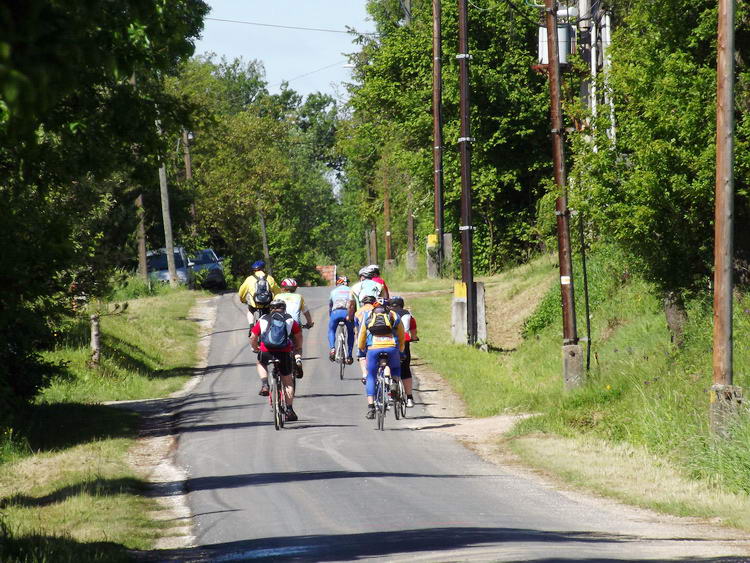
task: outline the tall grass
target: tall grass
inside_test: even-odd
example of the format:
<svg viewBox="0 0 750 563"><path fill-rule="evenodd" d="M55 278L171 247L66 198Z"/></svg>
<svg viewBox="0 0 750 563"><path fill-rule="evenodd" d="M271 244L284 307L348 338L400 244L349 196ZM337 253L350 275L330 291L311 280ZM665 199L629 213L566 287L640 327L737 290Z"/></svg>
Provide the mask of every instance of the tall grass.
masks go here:
<svg viewBox="0 0 750 563"><path fill-rule="evenodd" d="M156 296L130 300L130 306L124 314L104 316L101 323L103 346L102 360L98 368L89 367L88 326L74 321L66 328L57 348L45 354L48 359L66 364L66 374L49 383L17 428L0 436L0 561L128 561L127 549L149 549L162 530L176 524L154 520L155 501L146 494L147 483L135 473L126 460L137 436L139 417L134 412L98 404L110 400L160 397L180 387L192 373L195 364L198 327L188 314L197 294L183 289Z"/></svg>
<svg viewBox="0 0 750 563"><path fill-rule="evenodd" d="M711 385L711 308L706 296L690 301L684 348L676 349L671 343L661 303L652 286L631 273L623 256L609 247L594 253L590 259L592 362L586 386L571 392L564 391L561 370L561 323L559 287L555 285L526 324L525 339L515 352L484 352L450 343L450 295L413 298L410 302L420 326L421 342L413 347L414 352L426 358L463 396L472 416L488 416L507 411L535 412L539 415L520 422L513 432L517 436L540 432L572 437L583 436L642 447L655 456L669 460L688 475L742 493L750 493L750 418L738 419L731 440L715 440L708 429L709 390ZM744 296L737 300L735 311L735 384L747 387L750 368L750 297ZM577 278L579 334L583 331L582 283Z"/></svg>

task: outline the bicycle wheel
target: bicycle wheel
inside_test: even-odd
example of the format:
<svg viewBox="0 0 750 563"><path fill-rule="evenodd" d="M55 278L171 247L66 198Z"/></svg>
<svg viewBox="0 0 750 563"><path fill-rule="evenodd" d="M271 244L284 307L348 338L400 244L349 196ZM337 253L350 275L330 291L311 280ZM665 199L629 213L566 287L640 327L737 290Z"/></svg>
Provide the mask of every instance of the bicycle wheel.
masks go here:
<svg viewBox="0 0 750 563"><path fill-rule="evenodd" d="M402 380L399 380L398 391L399 395L399 399L396 411L397 410L400 410L401 417L406 418L407 409L406 408L406 395L404 386Z"/></svg>
<svg viewBox="0 0 750 563"><path fill-rule="evenodd" d="M376 393L377 426L380 431L384 430L384 423L387 405L387 394L386 387L382 371L382 368L378 375L378 386Z"/></svg>
<svg viewBox="0 0 750 563"><path fill-rule="evenodd" d="M343 329L339 329L337 340L336 358L339 364L339 370L340 380L343 380L345 366L346 354L345 349L346 351L344 340L345 340L344 331Z"/></svg>
<svg viewBox="0 0 750 563"><path fill-rule="evenodd" d="M280 414L281 414L279 402L279 391L277 382L277 378L275 374L275 367L272 367L269 376L269 390L272 412L273 412L275 429L279 430L283 423Z"/></svg>
<svg viewBox="0 0 750 563"><path fill-rule="evenodd" d="M391 392L393 399L394 413L396 420L399 420L402 416L400 405L401 399L401 391L399 385L394 384L391 388Z"/></svg>
<svg viewBox="0 0 750 563"><path fill-rule="evenodd" d="M279 381L278 386L278 409L279 425L282 429L284 427L286 412L286 396L284 386L277 374Z"/></svg>

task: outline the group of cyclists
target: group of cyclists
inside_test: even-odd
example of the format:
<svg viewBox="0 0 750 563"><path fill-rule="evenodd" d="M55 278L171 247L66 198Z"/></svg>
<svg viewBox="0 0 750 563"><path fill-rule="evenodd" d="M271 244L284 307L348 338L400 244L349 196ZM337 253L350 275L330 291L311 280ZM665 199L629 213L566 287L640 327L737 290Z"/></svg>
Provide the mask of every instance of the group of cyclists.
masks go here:
<svg viewBox="0 0 750 563"><path fill-rule="evenodd" d="M375 418L374 398L379 355L385 352L391 377L402 380L407 397L406 407L413 407L410 343L418 340L416 321L404 305L403 297L392 297L377 265L369 265L358 270L359 280L353 286L345 275L337 277L335 288L330 292L328 333L330 361L336 361L335 338L339 324L343 323L347 329L346 364L352 364L356 332L357 353L367 397L366 419ZM296 293L298 283L292 278L286 278L279 284L265 272L265 262L257 261L251 265L252 272L239 288L239 299L248 306L248 320L250 324L250 346L258 356L257 369L261 384L259 395L268 396L269 392L267 365L277 358L283 386L286 392L286 421L297 421L298 417L293 408L294 392L293 377L302 377L302 328L311 328L314 324L302 295ZM301 323L301 316L305 316L306 324Z"/></svg>

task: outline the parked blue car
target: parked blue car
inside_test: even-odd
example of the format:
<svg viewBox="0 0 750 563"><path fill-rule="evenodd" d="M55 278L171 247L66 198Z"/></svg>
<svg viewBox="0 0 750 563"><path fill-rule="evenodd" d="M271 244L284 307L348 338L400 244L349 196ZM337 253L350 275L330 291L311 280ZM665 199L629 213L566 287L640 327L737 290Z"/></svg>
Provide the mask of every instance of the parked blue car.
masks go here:
<svg viewBox="0 0 750 563"><path fill-rule="evenodd" d="M149 277L152 281L169 282L169 275L167 261L167 253L165 247L147 252L147 268ZM192 287L194 278L193 268L193 262L188 259L183 247L174 247L174 256L177 279L178 283Z"/></svg>
<svg viewBox="0 0 750 563"><path fill-rule="evenodd" d="M196 277L204 288L221 290L226 289L227 286L222 263L222 259L217 256L213 249L208 248L198 251L192 260L193 266L193 271L197 273ZM205 274L199 273L200 272L205 272Z"/></svg>

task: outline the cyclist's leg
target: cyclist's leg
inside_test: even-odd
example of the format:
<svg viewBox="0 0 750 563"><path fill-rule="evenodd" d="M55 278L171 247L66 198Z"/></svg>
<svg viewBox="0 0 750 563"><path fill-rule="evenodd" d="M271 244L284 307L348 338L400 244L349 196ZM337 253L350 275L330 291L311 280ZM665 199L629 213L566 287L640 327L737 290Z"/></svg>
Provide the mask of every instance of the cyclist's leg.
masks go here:
<svg viewBox="0 0 750 563"><path fill-rule="evenodd" d="M374 399L376 384L376 380L378 365L378 353L382 351L381 349L370 349L366 352L366 356L364 359L366 366L366 391L368 404L372 404Z"/></svg>
<svg viewBox="0 0 750 563"><path fill-rule="evenodd" d="M408 398L412 398L412 373L410 367L411 354L410 353L410 342L406 341L405 345L404 354L405 354L404 358L401 362L401 378L404 384L405 391Z"/></svg>
<svg viewBox="0 0 750 563"><path fill-rule="evenodd" d="M269 357L266 352L259 352L257 356L257 370L261 383L261 388L259 394L263 396L268 396L268 377L267 366Z"/></svg>
<svg viewBox="0 0 750 563"><path fill-rule="evenodd" d="M279 359L278 368L281 376L282 384L284 387L287 406L291 407L294 399L293 374L293 364L291 355L287 352L274 352L273 355Z"/></svg>
<svg viewBox="0 0 750 563"><path fill-rule="evenodd" d="M342 309L334 309L330 314L328 326L328 333L329 349L335 349L336 333L339 321L344 319L346 315L346 310Z"/></svg>
<svg viewBox="0 0 750 563"><path fill-rule="evenodd" d="M346 357L353 358L352 354L354 343L355 338L354 329L354 321L345 321L347 332L347 348L348 356ZM344 319L346 316L344 314Z"/></svg>

